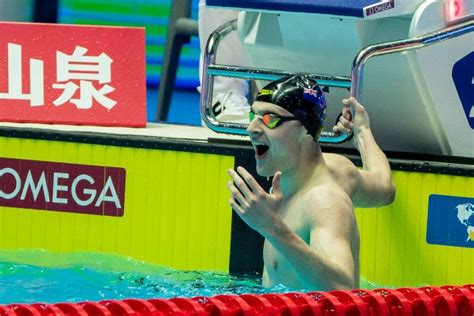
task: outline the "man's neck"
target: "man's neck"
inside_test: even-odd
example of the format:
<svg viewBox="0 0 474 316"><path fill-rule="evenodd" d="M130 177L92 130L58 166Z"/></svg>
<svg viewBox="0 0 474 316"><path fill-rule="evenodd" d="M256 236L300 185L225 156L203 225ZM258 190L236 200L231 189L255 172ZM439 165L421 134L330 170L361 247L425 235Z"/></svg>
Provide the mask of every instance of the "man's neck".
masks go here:
<svg viewBox="0 0 474 316"><path fill-rule="evenodd" d="M285 198L288 198L292 196L296 193L302 190L315 179L319 178L321 174L327 171L326 165L323 158L319 145L314 150L301 157L294 168L282 173L280 185L282 193Z"/></svg>

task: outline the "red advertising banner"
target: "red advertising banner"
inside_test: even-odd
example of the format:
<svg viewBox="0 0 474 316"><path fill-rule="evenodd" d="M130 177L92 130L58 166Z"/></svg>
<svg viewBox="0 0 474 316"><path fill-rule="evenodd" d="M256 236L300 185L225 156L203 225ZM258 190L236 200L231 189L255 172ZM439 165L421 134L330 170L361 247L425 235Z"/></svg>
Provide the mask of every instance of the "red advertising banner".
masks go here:
<svg viewBox="0 0 474 316"><path fill-rule="evenodd" d="M64 25L57 24L9 23L0 22L0 122L21 122L108 126L145 127L146 121L145 32L143 28Z"/></svg>
<svg viewBox="0 0 474 316"><path fill-rule="evenodd" d="M125 169L121 168L61 163L27 160L0 158L0 206L89 214L113 216L123 216L124 212L125 192Z"/></svg>

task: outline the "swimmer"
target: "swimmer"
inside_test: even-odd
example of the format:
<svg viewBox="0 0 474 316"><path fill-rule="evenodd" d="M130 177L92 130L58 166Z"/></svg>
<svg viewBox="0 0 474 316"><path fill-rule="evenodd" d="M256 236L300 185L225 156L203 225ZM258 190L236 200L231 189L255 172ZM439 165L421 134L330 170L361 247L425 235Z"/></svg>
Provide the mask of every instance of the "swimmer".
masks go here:
<svg viewBox="0 0 474 316"><path fill-rule="evenodd" d="M271 193L266 193L249 172L241 167L228 171L232 181L227 182L231 193L230 204L236 213L252 228L265 238L263 253L264 263L262 282L266 288L281 284L298 289L321 290L350 289L359 287L359 233L353 206L378 206L391 203L394 197L394 188L387 159L376 143L370 129L369 119L364 107L353 98L345 100L342 115L334 130L345 133L353 132L356 146L361 153L364 169L360 171L345 157L332 154L323 154L317 140L322 129L326 111L325 97L317 82L305 76L297 75L280 79L269 84L260 91L251 107L248 131L255 153L257 173L265 177L273 176ZM350 112L350 106L356 112L353 120Z"/></svg>

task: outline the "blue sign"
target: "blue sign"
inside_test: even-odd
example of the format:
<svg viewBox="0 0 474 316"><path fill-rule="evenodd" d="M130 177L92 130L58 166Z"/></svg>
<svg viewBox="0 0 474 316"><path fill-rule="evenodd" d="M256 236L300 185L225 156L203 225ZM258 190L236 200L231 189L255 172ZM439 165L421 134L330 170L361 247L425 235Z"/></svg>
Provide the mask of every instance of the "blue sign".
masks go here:
<svg viewBox="0 0 474 316"><path fill-rule="evenodd" d="M454 246L474 248L474 198L470 198L453 196L437 195L434 194L429 196L428 214L427 235L426 239L429 244L433 244Z"/></svg>
<svg viewBox="0 0 474 316"><path fill-rule="evenodd" d="M457 90L459 97L464 109L465 114L470 125L471 129L474 129L474 51L473 51L455 63L452 70L452 74L453 80Z"/></svg>

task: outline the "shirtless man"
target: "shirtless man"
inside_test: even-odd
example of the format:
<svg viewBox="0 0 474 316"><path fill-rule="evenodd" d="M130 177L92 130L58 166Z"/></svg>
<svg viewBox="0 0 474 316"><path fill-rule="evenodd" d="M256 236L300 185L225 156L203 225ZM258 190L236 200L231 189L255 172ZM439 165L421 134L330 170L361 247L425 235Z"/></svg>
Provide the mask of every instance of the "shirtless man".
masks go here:
<svg viewBox="0 0 474 316"><path fill-rule="evenodd" d="M371 132L368 117L363 107L354 99L344 100L343 114L334 129L346 133L353 131L355 142L362 156L364 170L359 171L347 158L339 155L323 154L317 141L325 116L326 104L323 93L315 81L303 76L291 76L272 82L259 92L250 112L251 121L247 129L254 148L258 174L265 177L273 176L271 193L265 192L252 176L242 167L229 171L232 180L227 183L231 193L230 204L236 213L251 227L260 233L265 239L263 254L264 258L263 285L269 287L282 284L299 289L324 290L357 288L359 284L359 235L353 206L376 206L388 204L393 200L394 192L389 164L385 156L375 142ZM355 116L353 121L348 107L354 108Z"/></svg>

